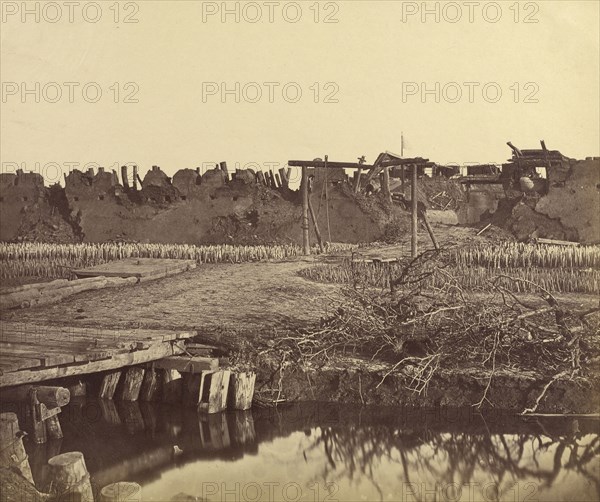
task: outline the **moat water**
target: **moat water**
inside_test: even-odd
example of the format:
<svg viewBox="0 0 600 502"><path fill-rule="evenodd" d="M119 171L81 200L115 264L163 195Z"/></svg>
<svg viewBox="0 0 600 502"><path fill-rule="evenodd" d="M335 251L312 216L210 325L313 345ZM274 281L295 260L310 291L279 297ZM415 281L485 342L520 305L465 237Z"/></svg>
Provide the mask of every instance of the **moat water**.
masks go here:
<svg viewBox="0 0 600 502"><path fill-rule="evenodd" d="M592 418L525 418L502 412L479 414L471 410L410 410L399 408L380 408L313 403L274 408L258 408L245 412L231 412L208 416L175 406L76 399L60 414L65 438L36 447L26 442L34 478L39 488L47 482L47 458L68 451L83 451L93 485L98 488L117 481L135 481L143 486L143 500L154 501L186 500L237 501L343 501L347 500L420 501L596 501L600 499L600 420Z"/></svg>

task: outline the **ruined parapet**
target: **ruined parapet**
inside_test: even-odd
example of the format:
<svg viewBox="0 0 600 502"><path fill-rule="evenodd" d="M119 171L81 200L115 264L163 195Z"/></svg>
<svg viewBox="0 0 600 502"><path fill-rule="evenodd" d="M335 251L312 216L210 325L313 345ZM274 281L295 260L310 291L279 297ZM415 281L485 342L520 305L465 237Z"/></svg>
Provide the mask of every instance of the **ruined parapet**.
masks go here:
<svg viewBox="0 0 600 502"><path fill-rule="evenodd" d="M93 179L93 183L94 187L98 190L102 190L108 193L113 192L115 187L119 185L119 181L116 173L112 172L107 172L103 167L99 167L96 174Z"/></svg>
<svg viewBox="0 0 600 502"><path fill-rule="evenodd" d="M113 198L122 192L122 187L118 184L118 179L114 172L108 172L100 166L96 172L91 168L85 173L75 169L68 174L65 179L65 193L70 205L77 207L82 203L90 202L97 200L102 201Z"/></svg>
<svg viewBox="0 0 600 502"><path fill-rule="evenodd" d="M152 166L151 170L147 172L142 182L142 189L140 193L141 200L151 204L168 204L176 201L180 199L180 192L173 185L170 178L161 170L159 166Z"/></svg>
<svg viewBox="0 0 600 502"><path fill-rule="evenodd" d="M162 187L166 188L172 186L170 178L161 170L159 166L152 166L151 170L147 172L142 182L142 189L152 186Z"/></svg>
<svg viewBox="0 0 600 502"><path fill-rule="evenodd" d="M177 171L173 177L172 186L177 189L182 199L185 200L188 198L196 196L200 190L202 178L197 170L189 169L183 169L178 171Z"/></svg>
<svg viewBox="0 0 600 502"><path fill-rule="evenodd" d="M252 185L256 184L256 172L251 169L247 169L243 170L236 170L236 171L232 180L246 185Z"/></svg>
<svg viewBox="0 0 600 502"><path fill-rule="evenodd" d="M148 171L142 182L142 189L140 193L141 200L147 203L163 205L172 203L180 199L180 192L173 186L169 177L157 166L152 166L152 170Z"/></svg>
<svg viewBox="0 0 600 502"><path fill-rule="evenodd" d="M226 182L226 177L224 172L219 168L214 169L210 170L203 174L201 182L204 187L213 189L218 188L225 186Z"/></svg>
<svg viewBox="0 0 600 502"><path fill-rule="evenodd" d="M16 174L12 173L4 173L0 174L0 202L15 204L19 206L26 206L37 203L44 198L44 179L39 173L26 173L19 169Z"/></svg>
<svg viewBox="0 0 600 502"><path fill-rule="evenodd" d="M47 197L43 177L37 173L26 173L19 169L16 174L10 173L0 174L0 208L2 216L0 220L0 239L5 241L17 238L21 227L24 221L33 222L40 220L42 214L48 211Z"/></svg>

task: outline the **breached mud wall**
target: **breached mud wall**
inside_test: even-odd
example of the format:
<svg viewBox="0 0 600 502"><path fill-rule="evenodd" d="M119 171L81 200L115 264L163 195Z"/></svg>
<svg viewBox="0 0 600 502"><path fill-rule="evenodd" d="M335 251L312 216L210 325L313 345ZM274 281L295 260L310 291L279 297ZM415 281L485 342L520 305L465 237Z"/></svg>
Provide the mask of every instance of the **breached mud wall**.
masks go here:
<svg viewBox="0 0 600 502"><path fill-rule="evenodd" d="M0 219L0 234L3 240L10 240L17 237L22 221L25 217L27 212L38 213L42 210L41 206L45 204L45 198L44 181L41 175L33 173L24 173L20 170L17 174L9 173L0 174L0 201L2 216Z"/></svg>
<svg viewBox="0 0 600 502"><path fill-rule="evenodd" d="M257 183L254 171L238 171L230 180L221 169L210 170L202 175L192 169L177 171L172 180L158 167L154 166L144 177L139 190L126 189L121 185L115 172L108 172L101 168L83 173L75 169L67 176L64 190L56 185L50 189L44 188L42 176L24 173L5 175L1 178L2 225L0 239L5 241L23 238L24 213L42 204L46 219L53 212L68 229L75 228L74 232L64 232L65 241L101 242L118 240L136 242L183 243L187 244L301 242L301 201L299 192L284 187L274 188ZM382 236L388 216L361 210L350 192L339 185L328 185L328 208L322 194L322 186L316 183L312 199L324 239L333 241L360 242L376 240ZM52 202L59 194L61 208L53 207ZM310 241L317 242L313 233Z"/></svg>
<svg viewBox="0 0 600 502"><path fill-rule="evenodd" d="M301 242L301 194L284 187L275 188L259 183L253 170L237 171L230 180L222 169L216 168L201 175L196 169L182 169L171 178L155 165L144 177L140 189L124 189L115 173L101 169L84 173L74 169L66 178L66 187L44 188L41 175L21 172L0 175L0 240L41 240L53 242L99 242L119 240L138 242L185 243L189 244ZM592 243L600 242L600 158L581 161L573 161L562 169L550 171L547 195L533 197L507 193L499 184L479 184L466 188L457 181L442 177L422 178L419 188L419 198L431 212L431 222L471 225L490 221L511 231L521 241L535 236ZM378 195L355 194L345 179L328 172L327 198L323 173L314 172L311 199L323 239L327 241L355 243L388 240L390 231L400 240L409 235L408 215L402 204L391 205ZM317 242L311 229L311 242Z"/></svg>
<svg viewBox="0 0 600 502"><path fill-rule="evenodd" d="M0 174L0 240L7 241L22 239L49 242L71 242L77 239L71 226L64 217L65 202L63 189L58 190L45 188L43 177L36 173L28 173L18 170L16 174L12 173L6 173Z"/></svg>
<svg viewBox="0 0 600 502"><path fill-rule="evenodd" d="M600 159L590 159L572 162L568 171L564 173L558 172L551 172L549 178L549 189L548 194L540 199L535 207L536 212L557 220L565 227L574 230L577 234L577 239L583 242L600 242Z"/></svg>

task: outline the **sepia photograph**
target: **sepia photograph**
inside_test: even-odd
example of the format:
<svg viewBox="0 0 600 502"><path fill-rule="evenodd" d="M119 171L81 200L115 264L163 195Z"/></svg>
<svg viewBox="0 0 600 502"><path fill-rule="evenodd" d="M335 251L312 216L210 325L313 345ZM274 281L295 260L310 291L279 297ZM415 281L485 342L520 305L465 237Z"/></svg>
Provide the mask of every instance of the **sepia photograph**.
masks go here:
<svg viewBox="0 0 600 502"><path fill-rule="evenodd" d="M600 500L600 3L596 0L333 0L0 0L0 502L596 502Z"/></svg>

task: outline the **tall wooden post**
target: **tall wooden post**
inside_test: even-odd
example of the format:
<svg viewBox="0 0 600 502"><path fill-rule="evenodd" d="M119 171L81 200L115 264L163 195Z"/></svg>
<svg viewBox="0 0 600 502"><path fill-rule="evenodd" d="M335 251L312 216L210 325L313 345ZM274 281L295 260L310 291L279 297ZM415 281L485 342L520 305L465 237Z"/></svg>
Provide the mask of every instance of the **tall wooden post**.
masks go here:
<svg viewBox="0 0 600 502"><path fill-rule="evenodd" d="M306 166L302 166L302 178L301 182L302 204L302 225L303 247L303 251L304 255L310 255L309 230L309 206L308 202L309 198L308 183L308 169Z"/></svg>
<svg viewBox="0 0 600 502"><path fill-rule="evenodd" d="M137 191L138 189L138 169L137 165L134 165L133 168L133 187L134 191Z"/></svg>
<svg viewBox="0 0 600 502"><path fill-rule="evenodd" d="M387 166L383 168L383 193L387 200L391 203L392 199L391 198L390 186L389 167L388 168Z"/></svg>
<svg viewBox="0 0 600 502"><path fill-rule="evenodd" d="M323 253L325 250L322 239L318 223L311 200L309 195L308 203L310 216L313 223L315 233L319 247L320 251Z"/></svg>
<svg viewBox="0 0 600 502"><path fill-rule="evenodd" d="M358 193L360 189L360 183L362 172L362 168L359 167L356 172L355 175L354 184L353 189L354 193ZM363 156L358 159L360 165L364 164L366 161L365 156Z"/></svg>
<svg viewBox="0 0 600 502"><path fill-rule="evenodd" d="M401 167L401 190L404 197L405 183L405 166L403 165L399 167Z"/></svg>
<svg viewBox="0 0 600 502"><path fill-rule="evenodd" d="M411 257L416 258L418 251L417 241L418 221L418 214L417 191L417 165L413 163L412 168L411 200L412 212L412 224L411 247Z"/></svg>

